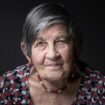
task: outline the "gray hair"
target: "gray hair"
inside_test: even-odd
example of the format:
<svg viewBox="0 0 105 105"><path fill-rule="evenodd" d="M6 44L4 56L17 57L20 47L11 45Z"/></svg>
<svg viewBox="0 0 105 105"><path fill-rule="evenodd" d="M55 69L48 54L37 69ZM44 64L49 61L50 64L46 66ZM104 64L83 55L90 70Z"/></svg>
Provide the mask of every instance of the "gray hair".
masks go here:
<svg viewBox="0 0 105 105"><path fill-rule="evenodd" d="M43 31L46 28L52 25L53 24L61 23L65 24L68 28L71 36L73 40L75 46L75 50L76 54L78 54L79 55L81 50L82 44L82 35L80 30L80 26L79 28L77 21L72 12L69 11L69 12L62 6L57 4L51 3L45 3L41 4L32 9L27 16L24 24L23 31L22 42L26 43L27 47L26 48L26 53L29 57L31 54L31 49L32 45L36 39L39 33Z"/></svg>

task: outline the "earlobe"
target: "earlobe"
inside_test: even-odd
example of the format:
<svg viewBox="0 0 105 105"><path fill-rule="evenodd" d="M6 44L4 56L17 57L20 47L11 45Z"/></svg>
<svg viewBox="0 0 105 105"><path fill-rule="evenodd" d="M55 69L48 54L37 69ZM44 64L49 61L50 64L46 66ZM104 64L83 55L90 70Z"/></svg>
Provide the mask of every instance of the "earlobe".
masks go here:
<svg viewBox="0 0 105 105"><path fill-rule="evenodd" d="M26 60L27 59L30 66L32 66L33 65L32 60L32 58L28 56L26 56Z"/></svg>
<svg viewBox="0 0 105 105"><path fill-rule="evenodd" d="M28 60L30 66L32 66L33 65L32 60L30 57Z"/></svg>

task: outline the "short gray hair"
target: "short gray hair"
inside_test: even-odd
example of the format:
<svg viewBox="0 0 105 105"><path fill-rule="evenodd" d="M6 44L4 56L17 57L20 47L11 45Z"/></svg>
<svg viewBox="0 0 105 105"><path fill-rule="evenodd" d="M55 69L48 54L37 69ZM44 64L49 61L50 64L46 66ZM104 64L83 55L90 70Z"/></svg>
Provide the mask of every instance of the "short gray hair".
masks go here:
<svg viewBox="0 0 105 105"><path fill-rule="evenodd" d="M80 54L81 49L82 45L82 36L79 25L78 24L76 19L71 11L68 12L67 9L63 8L65 7L58 4L50 3L44 3L42 4L41 4L37 6L30 11L27 16L24 24L23 31L22 42L25 42L27 44L26 53L29 57L31 54L31 48L33 43L36 39L38 35L38 33L42 31L47 27L48 27L53 24L62 23L66 25L70 31L70 34L74 42L75 48L75 52L78 54Z"/></svg>

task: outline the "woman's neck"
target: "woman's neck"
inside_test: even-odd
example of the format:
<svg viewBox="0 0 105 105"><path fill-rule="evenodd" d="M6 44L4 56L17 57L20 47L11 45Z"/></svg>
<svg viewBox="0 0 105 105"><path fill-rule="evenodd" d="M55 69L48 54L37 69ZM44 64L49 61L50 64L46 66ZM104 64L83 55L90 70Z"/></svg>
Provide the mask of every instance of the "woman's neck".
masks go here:
<svg viewBox="0 0 105 105"><path fill-rule="evenodd" d="M35 81L35 84L41 84L38 86L41 86L39 87L43 89L41 90L50 91L48 90L52 91L56 91L57 93L57 90L63 91L67 88L69 87L69 88L74 85L73 84L75 85L75 81L77 83L78 80L80 80L80 77L76 78L75 79L75 80L72 79L71 81L71 76L68 78L64 78L61 80L52 80L42 79L39 74L35 71L34 71L30 73L30 78L33 82L34 83Z"/></svg>
<svg viewBox="0 0 105 105"><path fill-rule="evenodd" d="M48 80L44 80L41 78L39 74L37 74L38 80L41 85L46 91L51 92L60 93L64 91L68 86L70 84L68 78L66 79L54 81Z"/></svg>

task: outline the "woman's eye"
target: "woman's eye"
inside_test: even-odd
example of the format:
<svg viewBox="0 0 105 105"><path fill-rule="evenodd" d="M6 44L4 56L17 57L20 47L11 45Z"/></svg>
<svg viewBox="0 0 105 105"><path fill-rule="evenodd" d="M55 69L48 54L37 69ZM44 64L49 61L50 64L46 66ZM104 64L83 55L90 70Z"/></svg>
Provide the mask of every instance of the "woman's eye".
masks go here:
<svg viewBox="0 0 105 105"><path fill-rule="evenodd" d="M37 45L43 45L45 43L43 42L37 42Z"/></svg>
<svg viewBox="0 0 105 105"><path fill-rule="evenodd" d="M61 44L69 42L68 41L68 39L66 38L62 38L58 40L57 39L57 43L61 43Z"/></svg>
<svg viewBox="0 0 105 105"><path fill-rule="evenodd" d="M58 43L66 43L66 41L64 40L59 40Z"/></svg>
<svg viewBox="0 0 105 105"><path fill-rule="evenodd" d="M45 42L41 41L37 43L37 46L43 46L47 43Z"/></svg>
<svg viewBox="0 0 105 105"><path fill-rule="evenodd" d="M64 47L67 43L67 41L65 40L60 40L56 41L57 48L58 47Z"/></svg>
<svg viewBox="0 0 105 105"><path fill-rule="evenodd" d="M44 49L46 46L46 42L42 41L38 41L36 44L36 48L40 49Z"/></svg>

